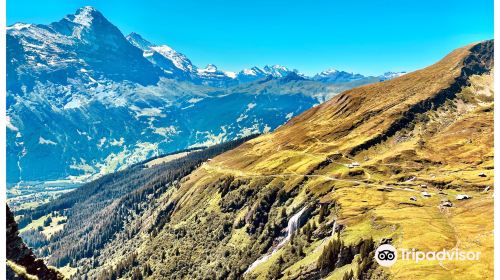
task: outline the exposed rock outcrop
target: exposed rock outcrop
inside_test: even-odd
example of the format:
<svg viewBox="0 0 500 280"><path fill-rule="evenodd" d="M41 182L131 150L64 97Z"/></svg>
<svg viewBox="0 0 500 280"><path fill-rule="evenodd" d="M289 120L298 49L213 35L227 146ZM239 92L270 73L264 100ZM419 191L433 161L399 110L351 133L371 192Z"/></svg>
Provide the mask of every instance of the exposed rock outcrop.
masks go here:
<svg viewBox="0 0 500 280"><path fill-rule="evenodd" d="M41 280L64 279L63 275L53 269L47 267L42 259L37 259L30 248L28 248L19 235L18 226L11 211L7 205L6 214L7 215L6 222L6 247L7 269L7 279L33 279L36 277Z"/></svg>

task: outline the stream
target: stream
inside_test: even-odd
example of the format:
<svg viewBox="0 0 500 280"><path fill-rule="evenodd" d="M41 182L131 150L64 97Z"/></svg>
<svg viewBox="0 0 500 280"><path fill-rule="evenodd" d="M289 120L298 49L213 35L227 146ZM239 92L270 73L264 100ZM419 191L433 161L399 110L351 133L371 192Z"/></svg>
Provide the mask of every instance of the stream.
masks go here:
<svg viewBox="0 0 500 280"><path fill-rule="evenodd" d="M288 224L286 230L286 234L285 238L281 241L280 241L276 247L274 247L272 251L263 255L250 265L244 273L244 275L250 272L251 271L260 264L266 262L270 257L287 243L291 238L292 234L296 232L298 229L300 225L299 224L299 220L302 215L306 209L308 207L304 206L300 211L296 213L289 219Z"/></svg>

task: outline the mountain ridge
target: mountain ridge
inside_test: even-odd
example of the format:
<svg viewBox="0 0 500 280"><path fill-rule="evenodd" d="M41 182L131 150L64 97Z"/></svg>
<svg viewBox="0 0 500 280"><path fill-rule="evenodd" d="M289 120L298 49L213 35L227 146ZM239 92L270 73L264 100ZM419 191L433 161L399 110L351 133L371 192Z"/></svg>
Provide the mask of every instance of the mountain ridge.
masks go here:
<svg viewBox="0 0 500 280"><path fill-rule="evenodd" d="M195 71L199 68L194 66L186 56L165 45L156 45L144 39L140 34L133 32L125 37L118 28L111 23L96 9L90 6L86 6L79 9L73 14L69 14L61 20L48 25L15 23L7 28L8 37L12 35L19 35L31 29L35 32L43 33L39 29L45 30L45 36L48 38L56 36L50 32L55 31L65 36L65 38L55 38L57 42L62 43L71 38L77 39L73 44L80 42L94 43L99 48L105 49L110 46L96 44L96 42L115 42L111 45L123 44L124 37L134 46L142 50L146 59L151 63L162 69L162 71L155 70L150 67L144 68L152 78L148 79L139 75L140 71L135 71L134 68L128 69L140 77L134 79L132 75L126 75L122 69L113 69L109 62L99 65L110 78L115 79L127 78L132 81L136 81L144 85L157 83L159 77L163 76L191 81L200 84L221 87L233 86L237 84L258 80L266 76L271 75L276 78L281 78L292 72L299 72L280 65L266 65L261 68L256 66L233 73L225 71L218 71L216 75L203 76L210 71ZM324 71L308 78L324 82L347 82L371 77L342 71L332 72ZM132 49L123 51L130 54L129 59L130 64L145 67L144 61L131 53L138 52ZM401 74L389 72L377 77L381 80L392 78ZM100 60L87 55L89 59L85 62L92 64ZM98 41L100 34L107 34L107 38ZM163 55L161 48L164 48ZM150 48L157 48L156 51ZM141 44L136 43L141 40Z"/></svg>
<svg viewBox="0 0 500 280"><path fill-rule="evenodd" d="M126 36L97 10L91 7L84 7L52 24L15 24L7 28L7 96L8 178L10 198L20 192L31 202L31 191L22 187L29 186L43 194L47 185L57 185L66 192L71 186L120 169L155 155L193 147L210 145L256 133L269 132L290 118L346 89L363 84L378 82L376 76L345 82L324 83L312 80L283 66L267 66L237 73L224 72L213 65L206 68L198 68L184 55L165 45L155 45L135 33ZM208 120L207 115L219 116ZM224 108L224 113L216 108Z"/></svg>
<svg viewBox="0 0 500 280"><path fill-rule="evenodd" d="M89 258L74 259L81 274L104 277L140 275L153 278L206 279L342 279L355 278L372 279L405 279L429 277L448 279L459 276L491 278L493 274L493 124L494 91L493 86L493 41L486 41L455 50L435 64L395 79L347 90L291 119L277 129L246 142L233 149L207 160L167 190L155 193L156 198L136 195L137 201L123 213L127 222L121 231L108 240L91 263ZM420 251L436 251L455 249L481 252L481 262L444 261L440 263L425 260L417 267L399 259L392 268L382 268L373 261L376 246L389 243L398 248L414 248ZM85 224L74 219L72 225ZM312 81L294 81L298 83L308 83Z"/></svg>
<svg viewBox="0 0 500 280"><path fill-rule="evenodd" d="M244 279L267 279L277 268L282 279L300 279L305 275L321 275L320 262L314 262L329 248L317 243L299 241L274 253L273 238L268 236L275 234L274 245L279 239L280 211L286 211L284 215L288 217L315 201L314 213L323 207L331 208L332 214L314 232L322 242L321 230L342 228L338 237L355 247L359 238L372 238L377 244L389 239L396 247L435 250L456 247L455 240L480 251L483 258L481 264L448 263L462 273L466 271L471 275L487 271L487 275L492 276L492 237L486 233L492 229L492 197L487 191L493 187L492 159L492 91L493 41L486 41L456 50L434 65L393 80L348 90L294 118L271 134L261 136L215 158L211 162L191 174L171 200L176 206L170 217L172 226L178 225L191 232L195 226L185 222L195 213L215 219L228 215L234 219L233 230L228 233L226 249L234 242L247 247L241 252L259 264L254 268L249 264L245 267L234 257L226 272L233 276L251 268ZM385 271L404 279L428 275L428 268L408 267L403 263ZM364 269L360 261L353 261L350 267L359 274L377 275L382 272L375 266ZM450 223L459 233L440 226L426 229L430 216L438 222ZM454 235L475 237L486 235L485 246L474 244ZM450 277L454 272L440 270L438 265L434 265L432 276L437 277ZM487 213L478 226L467 227L466 223L480 213ZM474 201L462 202L455 196L462 193L472 193ZM165 232L157 238L156 245L174 240ZM182 246L192 246L211 254L195 241L185 241ZM314 223L320 221L318 213L303 218ZM205 266L196 271L215 271L204 265L202 253L198 265ZM332 270L331 279L341 278L346 274ZM198 205L212 205L214 199L220 203L206 211ZM297 232L297 240L308 239L305 227L303 233ZM448 213L441 201L449 201L453 206ZM296 259L291 252L308 252ZM430 240L450 240L431 244L426 244ZM202 226L209 228L215 225L207 221ZM176 265L170 265L171 271L176 271ZM227 190L217 185L230 185ZM282 199L291 201L283 206ZM240 254L229 248L232 255Z"/></svg>

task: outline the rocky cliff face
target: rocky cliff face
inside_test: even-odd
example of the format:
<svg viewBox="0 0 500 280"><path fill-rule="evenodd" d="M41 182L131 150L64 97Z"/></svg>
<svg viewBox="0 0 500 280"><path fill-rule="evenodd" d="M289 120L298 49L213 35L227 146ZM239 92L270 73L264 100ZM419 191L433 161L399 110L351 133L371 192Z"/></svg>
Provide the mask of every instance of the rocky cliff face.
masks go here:
<svg viewBox="0 0 500 280"><path fill-rule="evenodd" d="M54 279L64 279L64 277L58 272L53 269L47 267L43 261L36 258L30 248L29 249L19 236L18 227L13 215L8 206L7 207L6 232L6 246L7 268L7 279L34 279L34 277L38 277L38 279L45 279L49 280Z"/></svg>

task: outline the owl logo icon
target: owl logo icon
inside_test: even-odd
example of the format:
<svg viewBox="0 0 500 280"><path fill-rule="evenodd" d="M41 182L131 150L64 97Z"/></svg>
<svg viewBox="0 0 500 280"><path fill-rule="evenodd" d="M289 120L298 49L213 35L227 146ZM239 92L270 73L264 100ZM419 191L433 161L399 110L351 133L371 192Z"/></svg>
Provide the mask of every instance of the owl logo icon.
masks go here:
<svg viewBox="0 0 500 280"><path fill-rule="evenodd" d="M391 266L396 262L397 258L397 252L396 248L389 244L384 244L379 246L375 252L375 259L379 265L386 267L390 267Z"/></svg>

